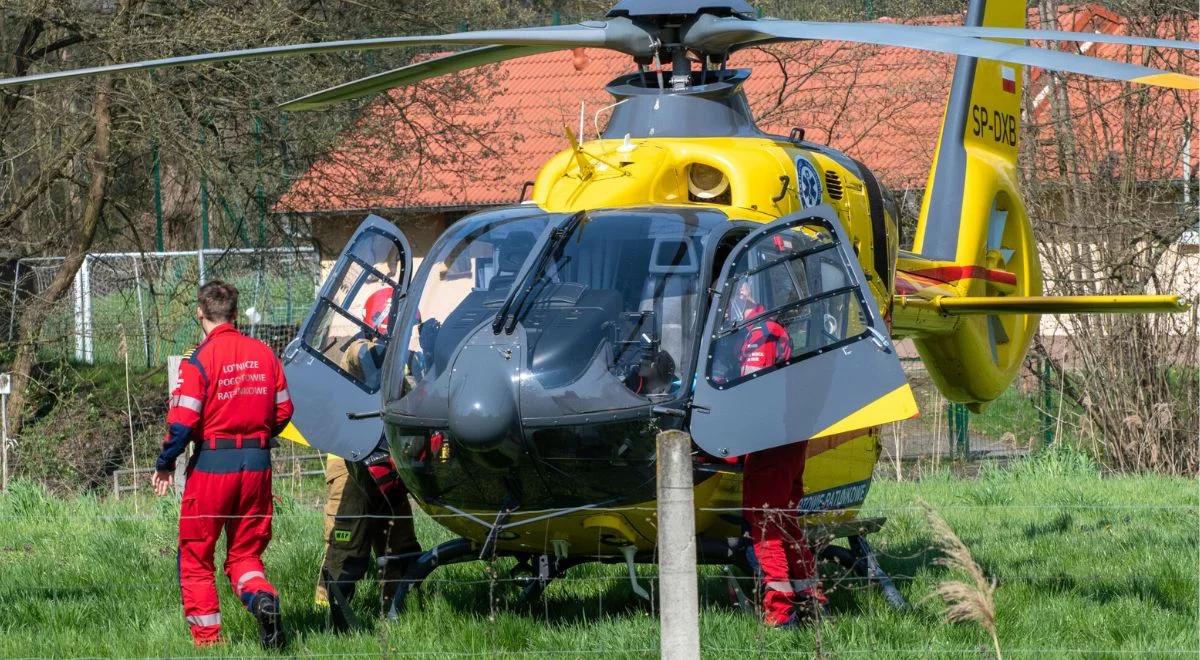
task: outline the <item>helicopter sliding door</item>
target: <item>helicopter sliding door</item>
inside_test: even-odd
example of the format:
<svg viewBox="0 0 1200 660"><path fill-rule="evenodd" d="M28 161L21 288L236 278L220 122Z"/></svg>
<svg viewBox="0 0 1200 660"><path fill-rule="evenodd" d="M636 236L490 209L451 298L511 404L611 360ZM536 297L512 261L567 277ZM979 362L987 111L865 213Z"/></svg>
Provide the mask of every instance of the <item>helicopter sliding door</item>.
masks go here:
<svg viewBox="0 0 1200 660"><path fill-rule="evenodd" d="M291 428L283 437L302 440L314 447L355 461L374 450L382 435L382 421L378 416L351 421L346 413L374 412L381 409L382 362L396 324L395 320L411 272L411 250L402 232L385 220L372 214L359 226L319 290L317 300L301 328L300 335L285 351L284 366L295 408L293 427L303 438L297 438Z"/></svg>
<svg viewBox="0 0 1200 660"><path fill-rule="evenodd" d="M737 456L776 446L864 428L911 417L918 409L875 301L835 212L821 205L775 221L751 233L733 249L717 282L701 344L694 393L691 427L696 444L715 457Z"/></svg>

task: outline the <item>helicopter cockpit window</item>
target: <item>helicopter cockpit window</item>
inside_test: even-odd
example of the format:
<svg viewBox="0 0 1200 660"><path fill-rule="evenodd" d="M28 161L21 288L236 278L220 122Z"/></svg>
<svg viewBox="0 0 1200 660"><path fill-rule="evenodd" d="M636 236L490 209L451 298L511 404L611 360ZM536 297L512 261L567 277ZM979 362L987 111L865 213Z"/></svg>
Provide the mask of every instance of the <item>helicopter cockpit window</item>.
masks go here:
<svg viewBox="0 0 1200 660"><path fill-rule="evenodd" d="M389 395L398 397L425 379L437 377L452 361L459 343L484 322L490 322L497 312L529 254L550 222L562 218L534 209L511 209L472 216L455 223L431 250L410 289L420 293L415 307L409 307L409 318L403 322L413 328L407 343L404 385Z"/></svg>
<svg viewBox="0 0 1200 660"><path fill-rule="evenodd" d="M655 401L677 397L682 387L682 374L690 369L701 304L701 241L709 228L691 224L676 214L648 212L599 212L581 219L556 244L540 272L531 274L532 293L519 318L529 338L528 365L530 373L545 390L567 387L599 364L633 393Z"/></svg>
<svg viewBox="0 0 1200 660"><path fill-rule="evenodd" d="M723 308L713 345L710 379L714 384L725 386L734 385L761 372L796 362L862 337L869 332L866 311L851 274L838 252L835 235L825 226L804 224L780 229L762 236L738 256L723 290Z"/></svg>
<svg viewBox="0 0 1200 660"><path fill-rule="evenodd" d="M315 313L305 328L302 340L308 350L368 392L377 392L380 386L380 370L396 312L402 265L401 247L393 238L381 232L368 230L357 237L356 242L337 263L321 293Z"/></svg>

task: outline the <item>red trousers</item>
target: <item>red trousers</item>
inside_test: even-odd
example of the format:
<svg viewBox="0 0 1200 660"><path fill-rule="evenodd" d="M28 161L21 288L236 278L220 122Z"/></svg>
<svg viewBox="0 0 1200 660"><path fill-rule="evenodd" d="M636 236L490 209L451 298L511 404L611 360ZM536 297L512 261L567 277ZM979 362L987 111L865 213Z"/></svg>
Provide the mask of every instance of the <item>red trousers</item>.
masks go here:
<svg viewBox="0 0 1200 660"><path fill-rule="evenodd" d="M815 560L803 534L796 511L803 495L802 479L807 443L795 443L752 453L746 456L743 475L743 515L750 532L755 554L763 572L764 586L763 606L766 622L771 625L779 625L786 622L794 613L794 601L799 597L815 598L824 604L825 600L817 578Z"/></svg>
<svg viewBox="0 0 1200 660"><path fill-rule="evenodd" d="M183 496L179 528L179 571L184 613L196 645L218 642L221 628L220 609L214 574L214 555L217 542L223 529L226 535L227 555L224 568L234 592L248 608L253 597L261 591L277 596L277 592L266 578L261 556L270 541L273 511L269 449L208 449L200 452L195 465L190 469Z"/></svg>

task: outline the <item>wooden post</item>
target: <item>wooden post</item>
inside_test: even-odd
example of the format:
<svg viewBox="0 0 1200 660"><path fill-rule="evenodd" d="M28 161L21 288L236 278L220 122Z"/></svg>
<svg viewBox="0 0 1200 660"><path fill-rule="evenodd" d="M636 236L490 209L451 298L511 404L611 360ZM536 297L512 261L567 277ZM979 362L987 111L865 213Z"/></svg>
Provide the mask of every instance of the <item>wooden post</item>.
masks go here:
<svg viewBox="0 0 1200 660"><path fill-rule="evenodd" d="M186 467L187 461L190 456L190 446L179 456L176 462L174 478L174 488L176 497L182 497L186 476ZM168 356L167 363L168 387L168 398L172 396L179 383L179 375L183 357L176 355Z"/></svg>
<svg viewBox="0 0 1200 660"><path fill-rule="evenodd" d="M690 660L699 658L699 604L696 566L697 556L693 487L693 469L690 437L686 432L671 430L657 435L657 491L660 628L660 658L672 660Z"/></svg>
<svg viewBox="0 0 1200 660"><path fill-rule="evenodd" d="M11 392L11 375L3 372L0 376L0 462L2 462L0 478L0 489L7 493L9 482L9 470L8 451L9 447L7 411L8 403L8 398Z"/></svg>

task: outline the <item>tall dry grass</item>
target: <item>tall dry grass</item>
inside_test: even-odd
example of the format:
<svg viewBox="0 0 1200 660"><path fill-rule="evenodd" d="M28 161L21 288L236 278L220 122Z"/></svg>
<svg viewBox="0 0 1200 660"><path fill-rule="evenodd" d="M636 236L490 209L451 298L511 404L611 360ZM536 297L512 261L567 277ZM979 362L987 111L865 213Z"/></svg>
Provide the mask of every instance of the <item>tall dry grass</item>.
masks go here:
<svg viewBox="0 0 1200 660"><path fill-rule="evenodd" d="M918 503L924 510L936 543L945 555L934 562L954 573L967 576L965 580L953 579L942 581L928 598L938 596L946 603L945 617L950 623L975 622L989 633L997 660L1002 658L997 631L994 595L997 585L995 579L989 579L975 560L967 547L941 515L923 499L918 498Z"/></svg>

